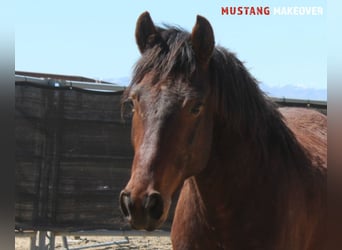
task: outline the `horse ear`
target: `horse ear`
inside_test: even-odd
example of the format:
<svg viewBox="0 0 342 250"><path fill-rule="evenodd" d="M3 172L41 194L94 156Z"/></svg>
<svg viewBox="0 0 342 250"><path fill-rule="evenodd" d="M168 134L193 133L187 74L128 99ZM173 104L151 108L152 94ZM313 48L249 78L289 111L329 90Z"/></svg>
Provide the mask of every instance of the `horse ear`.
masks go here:
<svg viewBox="0 0 342 250"><path fill-rule="evenodd" d="M147 12L142 13L138 19L137 21L135 33L136 42L138 46L141 53L143 53L149 48L153 47L154 44L156 39L157 31L150 16L149 12L145 11Z"/></svg>
<svg viewBox="0 0 342 250"><path fill-rule="evenodd" d="M191 40L193 49L196 57L198 61L202 64L206 65L209 61L213 51L215 45L214 36L213 30L208 20L198 14L195 26L193 28L191 36Z"/></svg>

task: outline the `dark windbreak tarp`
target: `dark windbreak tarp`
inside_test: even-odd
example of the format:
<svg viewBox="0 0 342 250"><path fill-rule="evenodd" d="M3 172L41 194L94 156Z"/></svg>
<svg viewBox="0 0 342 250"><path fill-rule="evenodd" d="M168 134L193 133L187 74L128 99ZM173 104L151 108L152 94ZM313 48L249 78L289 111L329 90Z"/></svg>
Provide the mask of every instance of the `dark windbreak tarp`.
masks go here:
<svg viewBox="0 0 342 250"><path fill-rule="evenodd" d="M15 141L16 145L15 206L15 220L16 228L22 229L67 230L113 229L117 230L128 227L121 215L118 202L119 193L128 181L133 153L130 142L130 123L122 121L120 111L120 102L122 91L114 92L107 92L85 91L75 89L46 87L18 81L15 88ZM168 222L166 228L170 227Z"/></svg>

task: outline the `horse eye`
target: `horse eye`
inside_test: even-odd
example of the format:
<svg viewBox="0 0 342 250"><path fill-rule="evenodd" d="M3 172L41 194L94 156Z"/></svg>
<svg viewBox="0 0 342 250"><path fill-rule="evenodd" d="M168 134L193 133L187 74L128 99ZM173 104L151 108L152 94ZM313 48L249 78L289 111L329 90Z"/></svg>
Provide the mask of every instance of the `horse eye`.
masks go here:
<svg viewBox="0 0 342 250"><path fill-rule="evenodd" d="M129 111L134 112L134 104L133 100L129 100L125 102L126 106L126 109Z"/></svg>
<svg viewBox="0 0 342 250"><path fill-rule="evenodd" d="M200 112L203 106L203 103L201 102L199 102L197 103L191 107L190 112L192 115L198 115Z"/></svg>
<svg viewBox="0 0 342 250"><path fill-rule="evenodd" d="M133 101L129 99L130 100L125 101L123 107L123 115L125 119L129 119L132 118L133 113L135 112L134 105Z"/></svg>

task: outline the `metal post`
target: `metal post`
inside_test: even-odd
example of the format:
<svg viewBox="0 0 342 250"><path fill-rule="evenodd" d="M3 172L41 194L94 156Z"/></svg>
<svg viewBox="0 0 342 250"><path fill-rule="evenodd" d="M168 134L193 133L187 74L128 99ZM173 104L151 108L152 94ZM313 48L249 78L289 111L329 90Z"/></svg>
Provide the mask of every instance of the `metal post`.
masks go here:
<svg viewBox="0 0 342 250"><path fill-rule="evenodd" d="M47 249L51 250L55 250L55 234L54 232L50 232L50 236L48 237L49 241L49 248Z"/></svg>
<svg viewBox="0 0 342 250"><path fill-rule="evenodd" d="M34 236L33 234L30 238L30 250L35 250L37 249L36 245L37 233L39 232L34 232Z"/></svg>
<svg viewBox="0 0 342 250"><path fill-rule="evenodd" d="M69 250L67 238L64 234L62 237L63 243L64 248L67 250Z"/></svg>
<svg viewBox="0 0 342 250"><path fill-rule="evenodd" d="M45 245L46 241L47 231L39 231L39 235L38 250L48 250L46 244Z"/></svg>

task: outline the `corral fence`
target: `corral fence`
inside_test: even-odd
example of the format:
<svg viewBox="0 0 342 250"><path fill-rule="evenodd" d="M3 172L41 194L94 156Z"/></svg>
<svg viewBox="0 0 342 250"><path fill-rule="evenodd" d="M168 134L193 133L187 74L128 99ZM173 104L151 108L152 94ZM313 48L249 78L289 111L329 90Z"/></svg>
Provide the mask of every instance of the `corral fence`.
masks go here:
<svg viewBox="0 0 342 250"><path fill-rule="evenodd" d="M55 236L62 236L65 241L67 235L79 235L92 234L129 236L130 235L164 235L169 233L174 206L169 217L162 230L155 233L144 233L131 230L119 212L118 195L128 181L133 154L130 142L130 121L122 121L120 100L125 87L104 83L98 83L88 79L54 75L35 75L16 71L15 84L15 154L16 158L15 175L15 228L16 236L24 235L31 237L31 249L54 249ZM274 99L278 104L284 106L299 106L317 109L326 114L326 102L308 101L285 99Z"/></svg>

